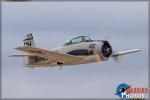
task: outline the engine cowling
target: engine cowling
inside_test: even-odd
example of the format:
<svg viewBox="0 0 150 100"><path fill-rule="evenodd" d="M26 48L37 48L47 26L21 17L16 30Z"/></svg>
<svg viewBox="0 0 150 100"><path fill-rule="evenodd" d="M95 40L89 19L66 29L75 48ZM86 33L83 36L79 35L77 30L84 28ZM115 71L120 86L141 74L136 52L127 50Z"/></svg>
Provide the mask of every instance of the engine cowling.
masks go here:
<svg viewBox="0 0 150 100"><path fill-rule="evenodd" d="M103 43L101 47L100 53L100 57L101 56L103 60L109 60L107 59L111 56L112 52L112 48L108 41L103 41Z"/></svg>

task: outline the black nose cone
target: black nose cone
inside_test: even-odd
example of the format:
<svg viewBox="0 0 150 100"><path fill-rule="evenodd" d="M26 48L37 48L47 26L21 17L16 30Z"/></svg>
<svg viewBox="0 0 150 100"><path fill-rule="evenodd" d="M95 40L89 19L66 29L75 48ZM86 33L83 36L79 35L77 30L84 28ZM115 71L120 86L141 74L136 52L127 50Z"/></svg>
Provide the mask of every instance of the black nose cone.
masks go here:
<svg viewBox="0 0 150 100"><path fill-rule="evenodd" d="M103 56L106 58L107 58L112 54L112 50L111 45L107 42L109 41L104 41L102 47L101 51Z"/></svg>

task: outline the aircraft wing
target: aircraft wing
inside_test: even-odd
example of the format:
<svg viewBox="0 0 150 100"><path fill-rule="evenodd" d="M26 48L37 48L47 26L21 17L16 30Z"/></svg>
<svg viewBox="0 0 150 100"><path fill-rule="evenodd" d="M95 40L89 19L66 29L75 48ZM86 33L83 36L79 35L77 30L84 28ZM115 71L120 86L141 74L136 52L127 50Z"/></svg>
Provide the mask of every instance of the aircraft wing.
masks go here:
<svg viewBox="0 0 150 100"><path fill-rule="evenodd" d="M80 62L82 61L82 58L81 57L77 57L72 55L64 54L52 51L50 51L43 49L38 48L29 46L24 46L20 47L16 48L16 49L30 54L41 57L45 58L51 61L62 62L62 63L65 62L77 62L75 63Z"/></svg>
<svg viewBox="0 0 150 100"><path fill-rule="evenodd" d="M112 57L125 55L127 54L137 52L142 50L140 49L133 49L131 50L122 51L118 52L114 52L112 55Z"/></svg>

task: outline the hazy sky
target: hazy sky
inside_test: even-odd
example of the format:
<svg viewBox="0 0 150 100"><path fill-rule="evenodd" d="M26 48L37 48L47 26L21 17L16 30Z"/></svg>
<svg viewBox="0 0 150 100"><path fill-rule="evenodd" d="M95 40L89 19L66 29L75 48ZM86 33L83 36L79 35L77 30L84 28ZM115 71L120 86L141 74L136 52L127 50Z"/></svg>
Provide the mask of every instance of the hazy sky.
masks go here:
<svg viewBox="0 0 150 100"><path fill-rule="evenodd" d="M2 5L2 97L5 98L119 98L114 95L116 90L117 85L123 82L127 83L134 87L148 87L148 2L33 2L13 3L9 3L3 2ZM32 69L23 67L21 58L12 58L8 56L14 53L14 48L23 45L22 40L23 35L27 33L33 33L36 45L41 48L47 49L51 49L56 47L61 44L68 38L73 35L82 34L88 35L93 39L103 39L111 33L111 41L110 41L114 51L131 49L136 47L143 50L140 52L125 56L122 57L122 64L117 64L111 59L105 62L71 66L66 67L59 71L59 68L36 68Z"/></svg>

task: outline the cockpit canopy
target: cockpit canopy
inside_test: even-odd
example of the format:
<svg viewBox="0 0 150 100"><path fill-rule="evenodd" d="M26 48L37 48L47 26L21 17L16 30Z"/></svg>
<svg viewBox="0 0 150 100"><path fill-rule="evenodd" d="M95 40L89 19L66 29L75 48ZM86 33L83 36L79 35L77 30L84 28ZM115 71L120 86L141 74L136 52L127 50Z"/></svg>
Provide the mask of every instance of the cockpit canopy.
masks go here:
<svg viewBox="0 0 150 100"><path fill-rule="evenodd" d="M79 35L81 36L77 36L70 39L65 42L63 46L65 46L78 43L83 42L89 42L93 40L91 39L87 36Z"/></svg>

